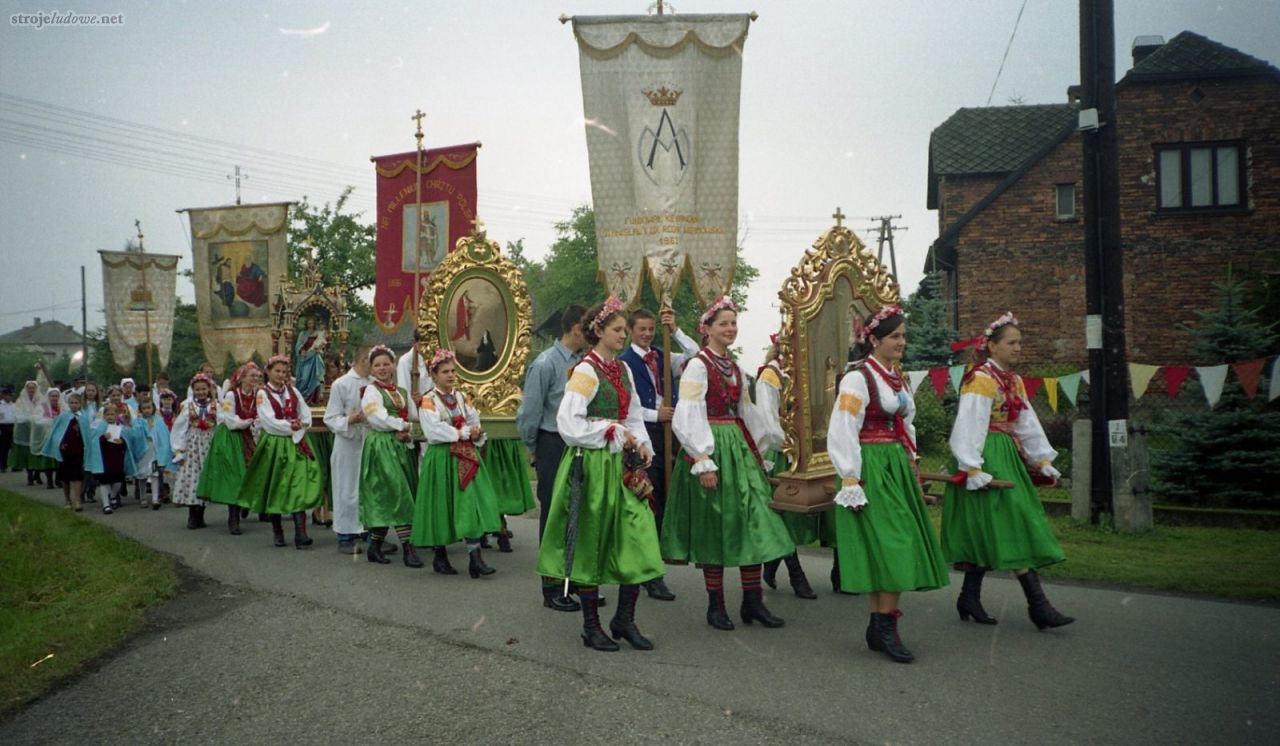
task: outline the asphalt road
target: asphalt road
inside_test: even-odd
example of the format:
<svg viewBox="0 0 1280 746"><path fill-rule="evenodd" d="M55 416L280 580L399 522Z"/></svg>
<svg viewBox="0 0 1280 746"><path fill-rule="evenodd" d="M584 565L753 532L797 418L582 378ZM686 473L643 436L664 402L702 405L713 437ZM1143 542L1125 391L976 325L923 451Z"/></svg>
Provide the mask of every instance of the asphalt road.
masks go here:
<svg viewBox="0 0 1280 746"><path fill-rule="evenodd" d="M865 649L866 604L863 598L833 595L825 581L830 555L816 550L802 554L820 600L800 601L784 585L768 595L771 609L788 622L782 630L740 626L727 634L706 626L701 576L693 567L670 567L668 582L680 598L672 604L641 599L637 622L658 650L597 653L580 646L580 616L542 609L534 569L536 520L514 519L515 553L485 555L500 572L486 579L441 576L395 563L385 566L337 554L333 534L317 529L312 549L272 548L269 527L250 518L239 538L225 533L223 508L209 508L210 528L188 532L183 509L143 510L130 503L110 517L89 509L82 515L174 557L189 570L183 594L154 612L147 630L73 680L0 725L0 743L182 744L415 740L502 743L1180 743L1273 743L1280 726L1280 608L1064 585L1045 586L1055 606L1080 620L1067 628L1040 633L1029 623L1018 584L1009 577L989 576L983 601L1002 622L993 628L958 622L953 608L959 577L949 589L903 597L902 637L918 658L914 665L895 664ZM0 474L0 486L60 505L60 492L26 488L18 475ZM740 597L734 572L725 574L731 612ZM453 563L466 565L460 547Z"/></svg>

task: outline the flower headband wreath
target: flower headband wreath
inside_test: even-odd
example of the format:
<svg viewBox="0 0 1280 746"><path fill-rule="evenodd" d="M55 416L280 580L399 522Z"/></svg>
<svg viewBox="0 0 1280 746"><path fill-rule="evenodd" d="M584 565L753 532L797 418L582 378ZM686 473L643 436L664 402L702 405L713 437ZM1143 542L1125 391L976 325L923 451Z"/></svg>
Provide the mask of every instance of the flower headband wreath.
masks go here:
<svg viewBox="0 0 1280 746"><path fill-rule="evenodd" d="M620 299L611 295L606 299L601 310L588 325L588 329L597 330L604 321L612 315L623 310L624 305Z"/></svg>
<svg viewBox="0 0 1280 746"><path fill-rule="evenodd" d="M278 354L269 358L266 363L265 368L269 369L277 364L282 363L287 366L291 366L291 362L290 357L286 354Z"/></svg>
<svg viewBox="0 0 1280 746"><path fill-rule="evenodd" d="M367 355L367 360L371 363L376 353L384 352L389 355L393 361L396 359L394 352L387 346L383 344L377 344L371 347Z"/></svg>
<svg viewBox="0 0 1280 746"><path fill-rule="evenodd" d="M192 377L191 382L190 381L193 391L196 383L203 382L207 384L211 390L215 388L214 380L207 374L203 373L200 373Z"/></svg>
<svg viewBox="0 0 1280 746"><path fill-rule="evenodd" d="M436 371L439 366L447 362L455 361L456 355L450 350L442 348L436 350L428 363L428 370L433 373Z"/></svg>
<svg viewBox="0 0 1280 746"><path fill-rule="evenodd" d="M729 296L721 296L709 306L699 319L698 329L700 333L706 334L710 325L720 311L725 310L730 310L736 313L740 310Z"/></svg>
<svg viewBox="0 0 1280 746"><path fill-rule="evenodd" d="M872 332L883 322L889 319L902 314L902 310L897 304L887 304L879 309L869 322L862 324L855 317L855 343L860 344L866 343Z"/></svg>
<svg viewBox="0 0 1280 746"><path fill-rule="evenodd" d="M233 374L229 382L232 387L237 387L240 381L245 375L251 371L260 370L258 365L254 361L250 360L238 368Z"/></svg>
<svg viewBox="0 0 1280 746"><path fill-rule="evenodd" d="M950 346L953 351L958 351L966 347L973 346L980 351L985 351L989 343L999 329L1009 325L1018 326L1018 321L1010 310L1003 315L989 324L981 335L954 343Z"/></svg>

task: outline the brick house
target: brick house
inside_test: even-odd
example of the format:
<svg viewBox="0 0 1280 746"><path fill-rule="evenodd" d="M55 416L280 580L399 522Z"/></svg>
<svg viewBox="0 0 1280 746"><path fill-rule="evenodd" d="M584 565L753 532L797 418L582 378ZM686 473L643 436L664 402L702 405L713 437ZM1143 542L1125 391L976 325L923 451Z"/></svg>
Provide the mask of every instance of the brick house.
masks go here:
<svg viewBox="0 0 1280 746"><path fill-rule="evenodd" d="M1188 31L1165 43L1158 37L1140 37L1133 47L1134 65L1117 84L1117 146L1119 151L1121 238L1125 259L1126 345L1130 360L1158 364L1210 362L1190 360L1189 337L1177 324L1195 321L1195 311L1213 307L1213 284L1221 280L1229 263L1239 277L1280 276L1280 71L1270 64ZM938 211L940 237L931 245L924 269L944 272L944 293L953 303L952 323L969 337L1006 310L1014 310L1025 328L1024 357L1031 364L1060 363L1084 366L1087 361L1083 330L1085 310L1082 203L1081 140L1076 130L1078 103L1071 91L1063 104L960 109L931 133L927 206Z"/></svg>

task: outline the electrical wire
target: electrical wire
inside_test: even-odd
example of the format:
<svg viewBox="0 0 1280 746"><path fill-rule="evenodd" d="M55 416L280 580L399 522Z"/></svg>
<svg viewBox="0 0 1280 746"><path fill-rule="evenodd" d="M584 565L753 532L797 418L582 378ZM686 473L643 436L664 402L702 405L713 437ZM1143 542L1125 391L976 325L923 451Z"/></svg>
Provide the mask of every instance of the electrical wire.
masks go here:
<svg viewBox="0 0 1280 746"><path fill-rule="evenodd" d="M985 105L989 106L990 104L1010 51L1022 16L1028 0L1023 0L1015 21L1014 27L999 66L997 73L987 100Z"/></svg>

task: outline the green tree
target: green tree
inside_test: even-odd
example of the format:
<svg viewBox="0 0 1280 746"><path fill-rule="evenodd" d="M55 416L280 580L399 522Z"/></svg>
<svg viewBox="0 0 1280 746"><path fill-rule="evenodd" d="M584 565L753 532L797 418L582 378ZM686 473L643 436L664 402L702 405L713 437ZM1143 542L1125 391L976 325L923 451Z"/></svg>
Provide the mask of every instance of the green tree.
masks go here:
<svg viewBox="0 0 1280 746"><path fill-rule="evenodd" d="M1171 425L1157 428L1155 432L1172 440L1174 447L1152 451L1153 473L1158 491L1172 501L1205 506L1280 507L1276 486L1280 481L1280 411L1261 397L1249 400L1237 382L1228 382L1216 407L1206 412L1201 410L1176 418ZM1197 360L1231 363L1262 358L1275 352L1277 322L1266 322L1259 309L1245 304L1246 286L1229 272L1225 281L1217 285L1218 306L1210 311L1196 311L1199 322L1182 328L1192 334L1191 351ZM1266 391L1266 380L1259 387Z"/></svg>
<svg viewBox="0 0 1280 746"><path fill-rule="evenodd" d="M935 271L925 275L916 291L909 296L903 305L908 321L908 343L903 360L903 367L916 369L952 366L955 355L949 346L960 337L950 324L947 301L942 297L943 273Z"/></svg>
<svg viewBox="0 0 1280 746"><path fill-rule="evenodd" d="M288 250L291 276L299 277L309 246L325 285L342 285L345 289L345 299L350 315L351 341L355 345L374 322L372 307L359 296L361 292L373 288L376 280L376 230L374 224L362 221L363 213L351 211L346 206L355 187L347 185L335 203L316 206L306 197L292 208Z"/></svg>
<svg viewBox="0 0 1280 746"><path fill-rule="evenodd" d="M603 299L604 286L599 277L594 212L590 206L583 205L574 209L569 219L556 224L557 239L542 262L530 260L524 256L522 243L514 253L514 245L508 244L509 255L521 268L533 299L535 318L540 319L555 310L574 303L589 306ZM692 289L692 284L687 275L682 281L672 304L676 312L678 325L685 330L693 330L703 309ZM745 304L747 288L759 275L758 269L742 260L742 246L738 246L737 263L729 296L740 305ZM649 283L644 281L638 304L652 310L657 310L658 300Z"/></svg>

